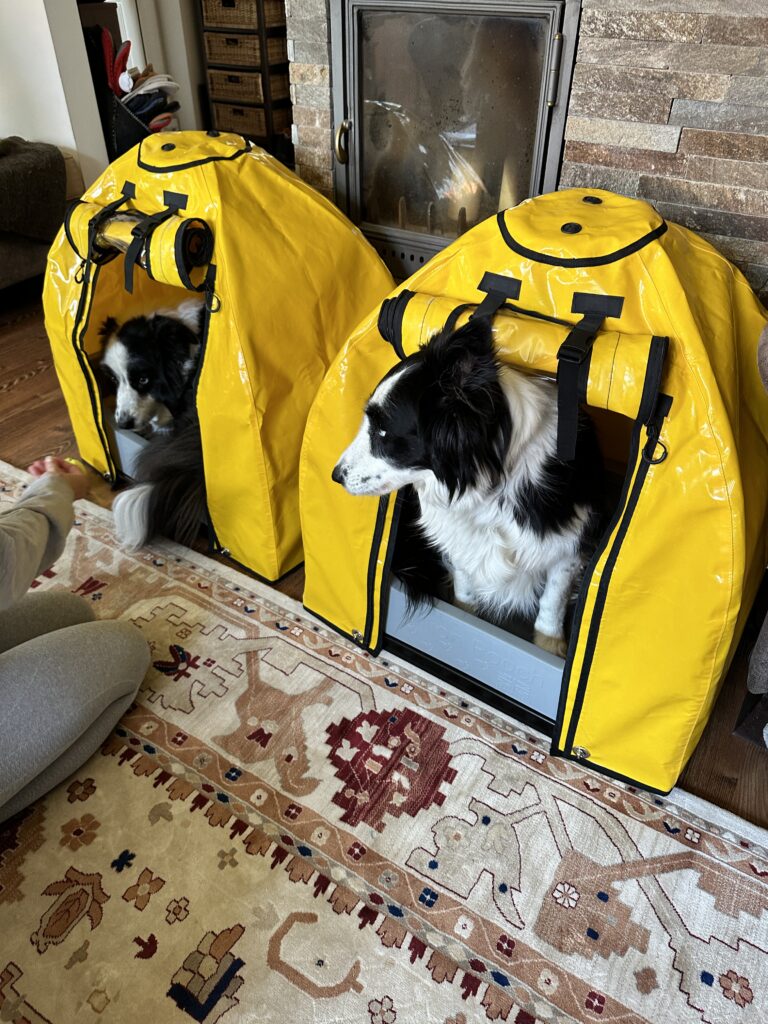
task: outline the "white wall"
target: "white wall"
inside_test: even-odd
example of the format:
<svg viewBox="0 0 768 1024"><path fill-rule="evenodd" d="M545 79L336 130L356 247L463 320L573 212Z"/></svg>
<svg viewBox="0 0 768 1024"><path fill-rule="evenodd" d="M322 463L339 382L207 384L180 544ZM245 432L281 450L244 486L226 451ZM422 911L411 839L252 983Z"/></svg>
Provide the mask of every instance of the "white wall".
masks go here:
<svg viewBox="0 0 768 1024"><path fill-rule="evenodd" d="M108 159L84 40L76 0L44 0L54 47L79 161L86 187L107 167Z"/></svg>
<svg viewBox="0 0 768 1024"><path fill-rule="evenodd" d="M0 0L0 137L18 135L33 141L46 141L74 152L75 141L50 30L44 0L26 0L22 3Z"/></svg>
<svg viewBox="0 0 768 1024"><path fill-rule="evenodd" d="M15 134L30 140L49 142L76 154L87 187L105 169L108 160L77 9L76 0L0 0L0 138ZM183 130L203 127L197 86L205 80L196 0L126 0L127 13L140 18L141 36L130 64L145 54L158 71L169 72L179 84L179 125Z"/></svg>
<svg viewBox="0 0 768 1024"><path fill-rule="evenodd" d="M107 166L107 157L75 0L0 0L0 137L18 135L29 140L49 142L76 155L87 186Z"/></svg>

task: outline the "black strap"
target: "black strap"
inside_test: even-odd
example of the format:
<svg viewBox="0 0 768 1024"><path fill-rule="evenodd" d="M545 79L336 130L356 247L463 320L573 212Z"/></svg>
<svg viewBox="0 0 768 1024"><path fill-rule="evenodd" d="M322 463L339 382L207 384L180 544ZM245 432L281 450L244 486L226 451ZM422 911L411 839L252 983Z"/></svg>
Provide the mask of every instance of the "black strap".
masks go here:
<svg viewBox="0 0 768 1024"><path fill-rule="evenodd" d="M468 303L463 303L453 309L446 320L442 330L443 335L447 335L451 333L456 329L456 325L460 316L468 309L472 308L472 305Z"/></svg>
<svg viewBox="0 0 768 1024"><path fill-rule="evenodd" d="M402 323L406 307L416 293L407 289L404 289L394 297L384 300L380 309L377 326L381 337L392 345L401 360L405 359L405 355L402 342Z"/></svg>
<svg viewBox="0 0 768 1024"><path fill-rule="evenodd" d="M521 281L511 276L497 274L490 272L485 272L477 289L486 293L485 298L480 303L472 317L493 317L508 299L514 300L518 298L521 290Z"/></svg>
<svg viewBox="0 0 768 1024"><path fill-rule="evenodd" d="M125 290L130 294L133 290L133 280L134 270L145 244L148 244L150 235L157 225L177 213L179 209L185 209L187 198L184 194L164 191L164 199L167 204L165 209L144 218L134 226L131 233L133 238L126 252L124 262L124 278Z"/></svg>
<svg viewBox="0 0 768 1024"><path fill-rule="evenodd" d="M575 459L577 439L582 378L588 373L589 359L594 338L604 321L604 314L600 312L589 312L573 327L557 353L558 365L557 379L558 389L557 457L564 462L571 462Z"/></svg>
<svg viewBox="0 0 768 1024"><path fill-rule="evenodd" d="M624 296L617 296L601 294L580 292L573 293L571 312L578 313L602 312L604 316L617 319L621 317L624 300Z"/></svg>
<svg viewBox="0 0 768 1024"><path fill-rule="evenodd" d="M121 197L104 207L90 219L88 226L88 248L87 259L98 262L106 262L105 255L95 244L99 226L132 197L130 189L131 183L125 182Z"/></svg>
<svg viewBox="0 0 768 1024"><path fill-rule="evenodd" d="M130 294L133 290L133 278L135 266L139 260L142 250L151 232L158 224L167 219L176 212L176 207L167 207L166 209L155 214L146 217L135 225L131 233L133 238L126 252L124 260L124 276L125 290Z"/></svg>

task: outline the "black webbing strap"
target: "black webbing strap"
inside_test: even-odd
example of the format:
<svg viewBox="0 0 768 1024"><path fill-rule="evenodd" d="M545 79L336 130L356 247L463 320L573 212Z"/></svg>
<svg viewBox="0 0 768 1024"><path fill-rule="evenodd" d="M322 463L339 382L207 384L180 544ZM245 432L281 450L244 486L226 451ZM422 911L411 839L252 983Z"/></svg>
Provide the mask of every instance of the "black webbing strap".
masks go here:
<svg viewBox="0 0 768 1024"><path fill-rule="evenodd" d="M606 316L601 312L589 312L572 329L557 353L558 365L557 377L558 395L557 457L564 462L572 462L575 458L578 427L582 371L588 366L588 361L595 336Z"/></svg>
<svg viewBox="0 0 768 1024"><path fill-rule="evenodd" d="M456 329L456 325L460 316L468 309L472 308L471 304L467 303L459 305L453 309L446 320L442 330L442 334L446 335L452 333Z"/></svg>
<svg viewBox="0 0 768 1024"><path fill-rule="evenodd" d="M472 317L493 317L498 310L502 307L507 300L514 300L518 298L521 290L521 280L512 277L489 272L485 272L477 290L485 292L485 297L478 306Z"/></svg>
<svg viewBox="0 0 768 1024"><path fill-rule="evenodd" d="M145 244L148 244L149 236L156 226L175 214L186 206L187 198L185 194L164 191L164 200L167 204L165 209L144 218L134 226L131 233L133 238L126 252L124 262L124 278L125 290L132 294L134 270Z"/></svg>
<svg viewBox="0 0 768 1024"><path fill-rule="evenodd" d="M176 207L169 207L164 210L146 217L136 224L131 232L132 240L126 252L124 260L124 276L125 290L132 294L134 269L140 257L143 247L153 229L160 223L176 212Z"/></svg>
<svg viewBox="0 0 768 1024"><path fill-rule="evenodd" d="M105 263L105 255L96 245L96 238L100 225L130 199L134 198L135 190L133 183L126 181L123 186L121 197L104 207L95 215L91 219L88 224L88 248L87 259ZM101 255L101 260L96 259Z"/></svg>

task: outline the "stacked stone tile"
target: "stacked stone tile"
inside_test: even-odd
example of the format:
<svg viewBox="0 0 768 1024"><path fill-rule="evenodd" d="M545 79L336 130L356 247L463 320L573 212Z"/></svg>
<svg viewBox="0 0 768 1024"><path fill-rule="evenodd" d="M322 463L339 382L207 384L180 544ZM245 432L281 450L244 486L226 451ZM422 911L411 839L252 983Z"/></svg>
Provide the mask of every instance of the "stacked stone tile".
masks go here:
<svg viewBox="0 0 768 1024"><path fill-rule="evenodd" d="M292 130L297 173L306 181L327 196L333 199L329 18L327 0L286 0L288 47L290 66L290 85L294 124Z"/></svg>
<svg viewBox="0 0 768 1024"><path fill-rule="evenodd" d="M764 0L671 0L584 0L575 72L567 122L561 187L580 186L603 187L651 201L664 216L701 233L741 268L764 302L768 302L768 9Z"/></svg>

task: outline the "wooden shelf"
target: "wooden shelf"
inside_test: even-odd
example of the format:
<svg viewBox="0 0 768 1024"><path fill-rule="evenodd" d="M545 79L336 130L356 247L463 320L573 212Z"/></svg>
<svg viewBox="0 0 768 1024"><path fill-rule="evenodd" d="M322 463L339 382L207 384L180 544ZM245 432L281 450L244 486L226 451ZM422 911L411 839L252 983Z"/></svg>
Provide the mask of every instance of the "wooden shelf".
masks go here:
<svg viewBox="0 0 768 1024"><path fill-rule="evenodd" d="M273 153L278 150L282 160L290 152L291 102L286 81L288 68L286 24L266 25L265 10L268 4L273 20L275 15L275 3L271 0L255 0L240 5L236 15L240 23L228 25L206 24L205 10L211 7L210 0L200 0L208 97L213 125L217 130L238 132ZM221 79L222 71L233 77L248 76L250 80L242 83L239 91L235 82L231 89ZM259 83L254 84L252 76L259 76ZM222 42L224 38L232 41L228 46Z"/></svg>

